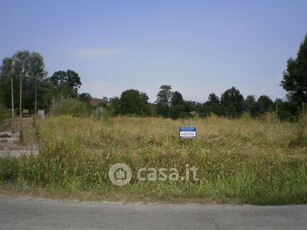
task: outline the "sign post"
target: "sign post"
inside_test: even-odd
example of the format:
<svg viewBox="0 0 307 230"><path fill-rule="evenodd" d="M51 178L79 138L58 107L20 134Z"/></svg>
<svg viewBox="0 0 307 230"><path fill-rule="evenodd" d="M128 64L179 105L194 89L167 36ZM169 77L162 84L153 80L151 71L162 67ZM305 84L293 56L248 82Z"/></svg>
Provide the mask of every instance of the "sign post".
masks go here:
<svg viewBox="0 0 307 230"><path fill-rule="evenodd" d="M197 137L197 128L193 126L182 126L184 127L179 127L179 139L196 139Z"/></svg>

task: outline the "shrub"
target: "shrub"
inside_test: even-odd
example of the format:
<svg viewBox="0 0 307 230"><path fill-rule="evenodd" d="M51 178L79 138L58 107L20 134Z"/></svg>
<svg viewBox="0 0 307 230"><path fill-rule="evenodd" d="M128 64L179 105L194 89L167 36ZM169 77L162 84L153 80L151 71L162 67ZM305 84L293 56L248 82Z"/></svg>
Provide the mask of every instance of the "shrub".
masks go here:
<svg viewBox="0 0 307 230"><path fill-rule="evenodd" d="M297 120L295 126L295 139L290 142L289 145L291 147L304 147L306 144L306 137L305 132L307 121L307 116L306 112L307 110L304 105L303 105L300 113L297 118Z"/></svg>
<svg viewBox="0 0 307 230"><path fill-rule="evenodd" d="M9 114L6 108L0 103L0 126L4 121L4 120L8 118L9 116Z"/></svg>
<svg viewBox="0 0 307 230"><path fill-rule="evenodd" d="M49 114L54 116L65 115L71 115L77 117L84 117L89 115L89 110L84 102L82 102L79 100L72 98L61 98L58 100L54 101L51 107L50 106Z"/></svg>
<svg viewBox="0 0 307 230"><path fill-rule="evenodd" d="M13 158L0 158L0 184L8 182L14 182L18 176L18 172L19 166L18 168L18 163L17 159Z"/></svg>

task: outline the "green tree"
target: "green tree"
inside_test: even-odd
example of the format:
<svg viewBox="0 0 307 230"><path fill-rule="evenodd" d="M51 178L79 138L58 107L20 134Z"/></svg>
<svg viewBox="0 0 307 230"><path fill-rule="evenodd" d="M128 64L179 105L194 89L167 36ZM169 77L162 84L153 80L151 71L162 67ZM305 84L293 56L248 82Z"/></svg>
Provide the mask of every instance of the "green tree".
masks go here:
<svg viewBox="0 0 307 230"><path fill-rule="evenodd" d="M52 96L58 98L63 97L61 96L76 98L78 94L78 89L80 88L81 84L81 80L78 73L75 72L71 70L66 70L68 71L56 71L49 79L50 84L51 86Z"/></svg>
<svg viewBox="0 0 307 230"><path fill-rule="evenodd" d="M125 115L149 115L150 110L148 102L148 96L144 93L134 89L123 91L120 98L120 102L119 113Z"/></svg>
<svg viewBox="0 0 307 230"><path fill-rule="evenodd" d="M245 111L249 113L251 117L256 117L260 116L262 112L259 104L256 100L254 96L252 95L248 95L245 100Z"/></svg>
<svg viewBox="0 0 307 230"><path fill-rule="evenodd" d="M20 106L34 111L35 105L38 107L42 107L44 103L43 102L43 94L45 93L44 84L44 80L47 75L43 58L40 54L36 52L23 51L19 51L11 57L4 58L4 59L0 68L0 87L1 97L5 106L7 107L11 107L11 79L13 80L13 84L14 106L16 108Z"/></svg>
<svg viewBox="0 0 307 230"><path fill-rule="evenodd" d="M223 115L231 117L238 117L243 113L244 109L244 98L241 94L239 90L238 90L234 87L232 87L224 92L221 97L221 103L223 111Z"/></svg>
<svg viewBox="0 0 307 230"><path fill-rule="evenodd" d="M220 100L218 96L214 93L210 93L208 97L208 101L210 104L219 105L220 104Z"/></svg>
<svg viewBox="0 0 307 230"><path fill-rule="evenodd" d="M214 114L219 115L221 114L220 109L220 100L218 96L214 93L210 93L208 97L208 101L204 102L197 110L197 111L201 117L206 117L211 115L209 114Z"/></svg>
<svg viewBox="0 0 307 230"><path fill-rule="evenodd" d="M276 99L274 103L275 109L276 109L277 115L280 120L292 121L296 120L295 119L296 108L288 101L285 101L285 102L280 99Z"/></svg>
<svg viewBox="0 0 307 230"><path fill-rule="evenodd" d="M208 104L208 101L204 102L197 110L197 114L198 113L200 117L206 117L211 115L212 111L211 112L211 108Z"/></svg>
<svg viewBox="0 0 307 230"><path fill-rule="evenodd" d="M0 103L1 101L6 108L12 107L11 106L11 78L13 78L15 84L14 85L14 95L17 95L17 91L18 92L16 88L17 84L16 83L18 78L14 75L13 65L13 61L12 58L7 58L7 57L3 59L2 64L0 68ZM17 105L15 100L15 106Z"/></svg>
<svg viewBox="0 0 307 230"><path fill-rule="evenodd" d="M210 95L209 93L207 105L209 107L210 113L215 113L213 114L219 115L221 114L220 103L221 103L219 98L215 93L211 93Z"/></svg>
<svg viewBox="0 0 307 230"><path fill-rule="evenodd" d="M176 91L172 93L171 100L171 105L172 107L177 106L182 106L184 105L184 101L183 97L181 93L177 91Z"/></svg>
<svg viewBox="0 0 307 230"><path fill-rule="evenodd" d="M78 97L79 100L83 102L88 106L90 106L90 101L92 100L92 96L88 93L81 93Z"/></svg>
<svg viewBox="0 0 307 230"><path fill-rule="evenodd" d="M113 114L115 115L119 115L121 112L121 106L120 99L117 97L113 97L115 98L111 98L109 99L110 103L110 108Z"/></svg>
<svg viewBox="0 0 307 230"><path fill-rule="evenodd" d="M307 34L304 39L299 48L296 59L290 58L287 63L287 68L283 74L283 79L281 82L282 87L287 91L287 96L290 102L297 108L301 108L302 104L307 102Z"/></svg>
<svg viewBox="0 0 307 230"><path fill-rule="evenodd" d="M177 91L176 91L172 93L170 105L170 116L172 119L176 119L182 117L184 117L184 102L185 104L183 97L181 93Z"/></svg>
<svg viewBox="0 0 307 230"><path fill-rule="evenodd" d="M184 106L182 105L175 105L177 106L172 106L170 109L170 118L174 119L183 118L185 117L186 113L184 111Z"/></svg>
<svg viewBox="0 0 307 230"><path fill-rule="evenodd" d="M171 90L172 89L171 86L167 85L162 85L160 88L160 90L157 95L157 101L156 99L157 107L157 111L158 115L162 115L164 117L170 117L170 106L172 95L173 94Z"/></svg>
<svg viewBox="0 0 307 230"><path fill-rule="evenodd" d="M274 104L272 100L267 96L265 95L263 95L258 98L257 102L259 105L261 112L264 113L271 112L273 110L273 106Z"/></svg>
<svg viewBox="0 0 307 230"><path fill-rule="evenodd" d="M189 113L193 111L196 111L198 106L201 104L195 101L185 101L184 104L184 111L185 113Z"/></svg>

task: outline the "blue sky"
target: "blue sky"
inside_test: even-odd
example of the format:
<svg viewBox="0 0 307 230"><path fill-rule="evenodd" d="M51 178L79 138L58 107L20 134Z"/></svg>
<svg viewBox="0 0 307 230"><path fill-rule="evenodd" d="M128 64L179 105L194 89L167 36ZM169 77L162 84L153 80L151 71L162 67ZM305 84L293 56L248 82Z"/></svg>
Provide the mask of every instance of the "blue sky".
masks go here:
<svg viewBox="0 0 307 230"><path fill-rule="evenodd" d="M122 91L133 88L148 93L151 102L155 102L157 93L161 84L170 84L173 89L181 92L186 100L206 101L209 93L214 92L218 95L233 86L239 89L245 97L251 94L257 97L263 94L269 95L272 99L285 97L285 92L279 85L289 57L295 57L299 46L307 32L307 0L220 1L174 0L127 0L123 1L115 0L60 0L0 0L1 7L0 16L0 59L11 56L20 50L38 51L43 57L50 77L55 71L71 69L79 73L82 81L80 92L88 92L95 97L106 97L120 96Z"/></svg>

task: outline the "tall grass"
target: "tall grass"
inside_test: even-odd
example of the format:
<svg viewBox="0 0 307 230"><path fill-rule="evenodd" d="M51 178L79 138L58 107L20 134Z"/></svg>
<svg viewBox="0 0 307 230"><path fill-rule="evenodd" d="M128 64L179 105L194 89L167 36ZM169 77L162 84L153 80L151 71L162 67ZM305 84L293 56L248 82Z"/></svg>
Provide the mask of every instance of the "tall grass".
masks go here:
<svg viewBox="0 0 307 230"><path fill-rule="evenodd" d="M9 118L9 114L7 110L0 101L0 130L1 132L3 121L4 123L5 119Z"/></svg>
<svg viewBox="0 0 307 230"><path fill-rule="evenodd" d="M61 97L60 99L54 100L50 108L49 115L57 116L62 115L69 115L77 117L84 117L88 115L89 115L90 112L85 103L77 99L73 98L69 98Z"/></svg>
<svg viewBox="0 0 307 230"><path fill-rule="evenodd" d="M5 183L10 182L22 188L44 188L69 192L82 192L97 193L105 197L122 197L126 199L133 198L144 200L169 200L174 201L189 200L201 202L236 202L241 203L266 204L307 203L307 156L305 147L290 148L289 144L295 137L295 127L290 123L277 123L267 119L258 120L254 119L229 119L214 117L203 119L172 120L156 118L146 118L120 117L97 121L87 118L78 118L70 116L59 116L39 121L37 127L40 137L40 155L20 158L15 160L1 159L0 166L8 165L15 170L0 169L0 182ZM198 167L197 176L200 181L138 181L135 175L138 169L142 167L162 168L177 168L181 174L185 172L186 164ZM131 168L134 175L128 186L120 187L113 185L108 178L109 169L113 163L127 163ZM178 127L184 125L197 125L198 135L197 140L181 142L178 139Z"/></svg>

